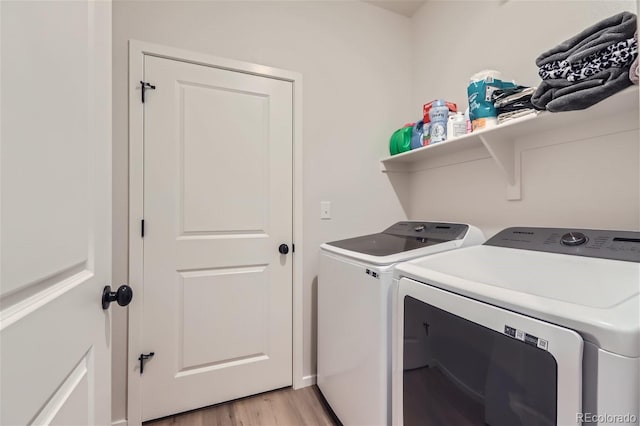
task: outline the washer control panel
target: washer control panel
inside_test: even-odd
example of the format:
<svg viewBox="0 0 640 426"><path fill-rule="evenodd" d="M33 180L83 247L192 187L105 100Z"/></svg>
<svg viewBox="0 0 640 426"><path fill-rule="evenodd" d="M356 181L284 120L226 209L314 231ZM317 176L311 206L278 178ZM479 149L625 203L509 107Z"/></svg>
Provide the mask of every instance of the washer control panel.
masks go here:
<svg viewBox="0 0 640 426"><path fill-rule="evenodd" d="M413 237L425 239L434 239L446 241L461 239L466 235L469 227L465 224L452 223L430 222L405 221L396 223L384 231L384 233L403 237Z"/></svg>
<svg viewBox="0 0 640 426"><path fill-rule="evenodd" d="M579 229L553 228L514 227L503 230L487 241L485 245L546 252L634 262L640 263L640 232L630 231L597 230Z"/></svg>

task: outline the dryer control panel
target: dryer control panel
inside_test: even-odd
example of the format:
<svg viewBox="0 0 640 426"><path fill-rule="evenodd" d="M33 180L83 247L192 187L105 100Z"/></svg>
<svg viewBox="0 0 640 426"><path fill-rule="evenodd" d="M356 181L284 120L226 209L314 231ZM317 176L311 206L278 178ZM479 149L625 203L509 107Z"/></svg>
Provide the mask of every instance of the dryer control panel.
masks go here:
<svg viewBox="0 0 640 426"><path fill-rule="evenodd" d="M624 231L579 229L520 227L514 227L503 230L487 241L485 245L510 248L530 250L607 259L636 262L640 263L640 232Z"/></svg>

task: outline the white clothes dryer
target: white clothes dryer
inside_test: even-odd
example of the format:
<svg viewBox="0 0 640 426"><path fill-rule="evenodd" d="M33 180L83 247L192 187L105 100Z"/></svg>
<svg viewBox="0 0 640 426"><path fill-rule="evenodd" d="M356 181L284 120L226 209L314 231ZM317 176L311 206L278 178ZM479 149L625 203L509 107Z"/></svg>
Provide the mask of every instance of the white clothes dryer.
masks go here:
<svg viewBox="0 0 640 426"><path fill-rule="evenodd" d="M502 231L482 245L427 257L400 264L395 270L397 290L393 330L393 423L397 425L473 425L512 426L525 425L638 424L640 389L640 232L517 227ZM426 344L422 351L423 361L417 368L405 364L406 349L416 337L415 330L421 327Z"/></svg>
<svg viewBox="0 0 640 426"><path fill-rule="evenodd" d="M390 424L391 392L390 382L391 368L391 324L393 267L400 262L418 257L483 243L485 238L478 228L465 224L438 222L399 222L380 233L323 244L321 250L320 268L318 280L318 316L317 383L322 393L334 412L344 425L382 426Z"/></svg>

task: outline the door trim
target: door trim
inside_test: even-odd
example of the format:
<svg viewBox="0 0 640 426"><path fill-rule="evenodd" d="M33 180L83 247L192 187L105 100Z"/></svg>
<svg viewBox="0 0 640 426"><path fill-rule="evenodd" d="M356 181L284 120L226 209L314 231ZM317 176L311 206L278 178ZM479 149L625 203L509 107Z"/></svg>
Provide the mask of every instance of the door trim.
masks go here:
<svg viewBox="0 0 640 426"><path fill-rule="evenodd" d="M293 239L292 244L296 244L293 260L292 301L292 370L293 388L296 389L314 384L303 376L303 282L302 267L303 263L302 182L302 77L300 73L218 57L196 52L134 40L129 40L129 73L128 90L129 120L129 269L129 284L134 290L143 288L143 243L140 233L141 220L144 216L143 119L143 110L140 98L140 81L144 74L144 59L146 55L169 59L292 82L293 87ZM128 307L127 414L128 424L140 424L142 419L140 375L134 372L137 365L137 357L141 350L140 345L142 322L142 312L141 299L137 298Z"/></svg>

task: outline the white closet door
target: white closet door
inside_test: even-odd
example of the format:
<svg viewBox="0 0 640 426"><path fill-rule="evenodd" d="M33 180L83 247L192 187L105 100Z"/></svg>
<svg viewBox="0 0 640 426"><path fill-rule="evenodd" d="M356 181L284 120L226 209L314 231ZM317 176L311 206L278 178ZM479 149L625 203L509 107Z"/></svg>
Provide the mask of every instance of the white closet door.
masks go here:
<svg viewBox="0 0 640 426"><path fill-rule="evenodd" d="M142 345L144 353L154 352L154 356L146 362L142 376L142 411L144 421L292 384L292 256L278 253L279 244L292 244L292 83L285 81L145 55L143 79L156 87L146 90L144 107L144 287Z"/></svg>

